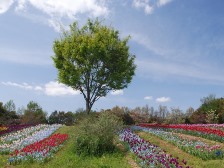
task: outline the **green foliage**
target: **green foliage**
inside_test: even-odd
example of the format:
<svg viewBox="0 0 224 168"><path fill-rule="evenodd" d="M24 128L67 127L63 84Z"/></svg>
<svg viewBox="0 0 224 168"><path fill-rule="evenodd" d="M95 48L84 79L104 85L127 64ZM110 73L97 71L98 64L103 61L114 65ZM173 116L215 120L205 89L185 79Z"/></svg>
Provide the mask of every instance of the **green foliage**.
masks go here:
<svg viewBox="0 0 224 168"><path fill-rule="evenodd" d="M64 33L60 39L54 41L53 49L55 54L52 58L54 62L55 66L58 70L58 78L59 82L63 83L81 92L86 102L86 111L89 113L94 103L101 97L105 97L109 91L126 88L131 81L136 67L134 63L135 56L129 53L129 48L127 44L130 37L123 39L123 40L119 38L119 32L110 27L104 26L97 20L95 21L88 20L87 24L80 28L78 26L77 21L70 26L70 31Z"/></svg>
<svg viewBox="0 0 224 168"><path fill-rule="evenodd" d="M14 100L9 100L9 101L5 103L4 108L6 110L9 112L15 111L14 112L16 111L16 107L14 102L12 101Z"/></svg>
<svg viewBox="0 0 224 168"><path fill-rule="evenodd" d="M91 118L89 117L83 120L79 127L79 131L76 140L75 146L75 150L78 155L82 155L87 156L89 155L100 156L105 153L112 152L114 151L115 147L114 143L113 142L116 134L118 130L122 129L122 123L117 116L111 114L107 112L102 112L98 118Z"/></svg>
<svg viewBox="0 0 224 168"><path fill-rule="evenodd" d="M82 123L85 118L97 118L99 114L100 113L98 113L94 111L90 111L88 114L84 109L80 108L79 109L78 108L74 114L75 122L75 124L79 124Z"/></svg>
<svg viewBox="0 0 224 168"><path fill-rule="evenodd" d="M46 112L43 111L41 106L37 103L33 101L31 101L27 104L27 108L26 108L22 117L22 123L27 124L36 124L45 123L47 122L46 117L47 116Z"/></svg>
<svg viewBox="0 0 224 168"><path fill-rule="evenodd" d="M8 111L10 110L14 110L14 108L7 108L9 107L7 102L4 106L2 102L0 102L0 125L10 125L14 124L12 125L18 124L20 123L19 118L15 111ZM11 102L13 101L8 101Z"/></svg>
<svg viewBox="0 0 224 168"><path fill-rule="evenodd" d="M206 123L211 122L220 123L224 123L224 98L215 98L214 96L210 95L209 96L202 99L202 105L192 114L191 119L193 122L194 123ZM213 117L212 121L208 121L208 117L212 117L211 111L214 111ZM216 117L217 115L218 117L218 118ZM218 119L215 119L216 118Z"/></svg>
<svg viewBox="0 0 224 168"><path fill-rule="evenodd" d="M55 111L53 112L52 112L48 119L48 123L51 124L64 124L68 126L73 125L75 121L75 118L73 113L71 112L66 112L68 113L61 111Z"/></svg>

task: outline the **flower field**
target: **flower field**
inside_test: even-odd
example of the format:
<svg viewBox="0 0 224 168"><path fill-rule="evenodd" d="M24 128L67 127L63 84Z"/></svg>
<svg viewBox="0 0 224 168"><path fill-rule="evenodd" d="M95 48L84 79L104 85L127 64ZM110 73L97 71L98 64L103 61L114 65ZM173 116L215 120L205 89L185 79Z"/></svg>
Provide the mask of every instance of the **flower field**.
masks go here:
<svg viewBox="0 0 224 168"><path fill-rule="evenodd" d="M23 161L43 161L47 159L52 157L55 152L59 149L64 141L68 139L68 135L66 134L53 134L55 131L59 129L62 125L57 124L51 125L43 124L39 124L41 125L31 126L26 126L22 128L24 129L17 129L17 127L15 127L14 131L11 129L10 133L7 133L1 136L0 137L0 154L5 155L11 154L8 160L9 164L15 164L19 163Z"/></svg>
<svg viewBox="0 0 224 168"><path fill-rule="evenodd" d="M131 152L132 152L139 158L140 162L139 164L143 167L151 167L170 168L174 168L172 167L179 168L188 168L190 167L186 165L187 163L188 162L184 160L180 161L176 158L172 157L172 155L165 153L167 152L163 150L159 147L141 138L137 135L133 133L130 129L126 129L122 131L119 136L121 141L127 142L130 147Z"/></svg>
<svg viewBox="0 0 224 168"><path fill-rule="evenodd" d="M221 159L224 157L223 154L224 152L220 145L211 145L204 142L196 138L192 139L186 138L178 134L176 134L172 132L167 132L161 129L157 128L149 128L137 127L132 128L136 130L141 130L147 132L160 138L175 145L176 146L186 152L196 156L204 160L215 159Z"/></svg>
<svg viewBox="0 0 224 168"><path fill-rule="evenodd" d="M195 156L204 160L212 160L223 159L224 157L224 147L223 143L217 143L219 142L223 142L224 138L224 131L219 128L223 128L223 123L222 125L212 124L207 124L188 125L184 124L174 125L170 125L148 124L139 124L139 126L133 126L132 129L136 131L142 131L150 134L159 138L164 141L174 145L183 151Z"/></svg>
<svg viewBox="0 0 224 168"><path fill-rule="evenodd" d="M87 167L110 167L114 168L118 167L127 168L137 168L129 163L129 159L132 158L132 162L137 163L139 168L209 168L224 167L224 162L223 151L224 143L213 141L197 136L181 133L182 129L177 127L184 127L185 125L171 125L178 128L165 128L163 124L162 127L153 125L150 127L132 126L120 132L118 141L125 145L129 151L125 155L117 153L113 154L107 154L100 157L93 157L82 158L75 154L74 147L74 141L78 127L74 126L51 125L41 124L42 125L31 126L5 134L0 136L1 139L0 144L1 148L0 159L0 167L9 167L24 168L32 167L37 168L41 167L45 168L68 167L80 168ZM218 125L216 126L196 125L199 127L215 129L221 129L222 127ZM189 131L200 133L199 131L193 130ZM197 126L192 124L192 127Z"/></svg>
<svg viewBox="0 0 224 168"><path fill-rule="evenodd" d="M139 126L150 128L157 128L162 129L166 131L168 131L180 133L196 136L211 140L220 142L224 142L224 135L223 124L217 125L219 124L203 124L189 125L185 124L169 125L150 124L139 124Z"/></svg>

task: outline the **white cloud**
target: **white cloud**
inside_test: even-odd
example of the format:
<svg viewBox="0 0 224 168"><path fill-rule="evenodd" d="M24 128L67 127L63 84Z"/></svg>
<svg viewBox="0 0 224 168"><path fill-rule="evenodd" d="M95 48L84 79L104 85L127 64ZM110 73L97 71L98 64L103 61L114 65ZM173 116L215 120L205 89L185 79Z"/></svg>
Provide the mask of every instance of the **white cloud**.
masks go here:
<svg viewBox="0 0 224 168"><path fill-rule="evenodd" d="M64 1L58 0L19 0L18 3L17 10L25 10L27 4L31 5L37 9L45 13L50 16L65 17L67 17L71 19L74 19L77 13L88 13L96 17L109 14L108 13L108 9L105 5L106 1L86 0L62 0Z"/></svg>
<svg viewBox="0 0 224 168"><path fill-rule="evenodd" d="M34 15L29 9L28 7L32 6L42 13L47 21L43 21L43 24L47 22L49 26L54 28L56 31L60 31L60 25L63 25L63 20L66 20L70 22L75 20L79 14L83 15L84 14L88 16L86 17L94 17L107 16L109 12L109 10L107 6L108 1L104 0L96 1L98 0L45 0L18 0L17 5L15 9L18 13L22 13L23 17L25 15L30 15L30 14Z"/></svg>
<svg viewBox="0 0 224 168"><path fill-rule="evenodd" d="M143 8L146 14L150 14L153 13L153 5L152 7L149 3L149 0L133 0L133 4L132 2L133 7L135 7L137 9Z"/></svg>
<svg viewBox="0 0 224 168"><path fill-rule="evenodd" d="M148 5L146 5L144 10L146 14L152 14L154 9L152 6Z"/></svg>
<svg viewBox="0 0 224 168"><path fill-rule="evenodd" d="M26 0L17 0L17 5L15 9L17 10L15 11L24 10L25 10L26 6Z"/></svg>
<svg viewBox="0 0 224 168"><path fill-rule="evenodd" d="M38 91L42 91L44 89L40 86L36 86L35 85L34 90Z"/></svg>
<svg viewBox="0 0 224 168"><path fill-rule="evenodd" d="M20 83L10 82L1 82L2 85L15 87L27 90L31 90L41 92L49 96L57 96L72 95L76 95L80 93L81 92L71 89L73 88L68 87L65 85L57 82L51 81L42 86L43 87L36 85L31 85L26 83L18 84Z"/></svg>
<svg viewBox="0 0 224 168"><path fill-rule="evenodd" d="M154 98L151 96L145 96L144 99L147 100L152 100Z"/></svg>
<svg viewBox="0 0 224 168"><path fill-rule="evenodd" d="M53 28L55 28L53 29L57 32L60 32L62 30L60 29L66 26L64 25L63 24L61 21L54 19L49 19L48 21L48 25Z"/></svg>
<svg viewBox="0 0 224 168"><path fill-rule="evenodd" d="M171 101L172 100L168 97L159 97L161 98L157 98L156 101L156 102L161 103L163 103Z"/></svg>
<svg viewBox="0 0 224 168"><path fill-rule="evenodd" d="M52 81L46 84L45 85L45 94L49 96L54 96L69 95L75 95L79 94L79 91L76 91L69 87L66 86L66 85L56 82Z"/></svg>
<svg viewBox="0 0 224 168"><path fill-rule="evenodd" d="M152 14L155 8L157 8L165 5L172 1L173 0L133 0L132 5L133 7L137 9L141 9L141 8L145 10L143 11L147 14Z"/></svg>
<svg viewBox="0 0 224 168"><path fill-rule="evenodd" d="M171 2L173 0L158 0L157 5L158 7L163 6Z"/></svg>
<svg viewBox="0 0 224 168"><path fill-rule="evenodd" d="M123 90L115 90L111 92L111 95L116 95L114 96L119 95L123 95L124 94Z"/></svg>
<svg viewBox="0 0 224 168"><path fill-rule="evenodd" d="M17 87L28 90L32 90L34 88L32 86L27 84L28 83L17 84L19 83L9 82L2 82L0 83L6 86L10 86Z"/></svg>
<svg viewBox="0 0 224 168"><path fill-rule="evenodd" d="M8 12L8 10L13 3L15 1L11 0L1 0L0 3L0 14L2 14L6 12L7 10Z"/></svg>
<svg viewBox="0 0 224 168"><path fill-rule="evenodd" d="M48 23L49 26L54 28L56 32L57 31L60 31L60 25L63 25L63 20L65 20L70 23L70 22L75 20L79 14L83 15L83 14L87 15L88 18L95 17L106 16L109 14L109 10L107 6L108 1L106 0L16 0L18 1L10 0L0 0L0 14L4 13L11 7L14 2L15 4L15 11L22 16L32 20L37 21L36 18L42 18L41 22L45 24ZM36 14L33 10L30 10L30 6L36 9L42 13L40 13ZM40 17L43 16L45 17Z"/></svg>

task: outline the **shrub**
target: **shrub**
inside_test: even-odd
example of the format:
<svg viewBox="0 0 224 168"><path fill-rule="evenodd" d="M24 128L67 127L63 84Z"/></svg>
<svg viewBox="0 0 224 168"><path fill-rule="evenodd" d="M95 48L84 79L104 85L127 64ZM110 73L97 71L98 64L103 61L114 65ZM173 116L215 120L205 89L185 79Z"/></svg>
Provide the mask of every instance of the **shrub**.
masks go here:
<svg viewBox="0 0 224 168"><path fill-rule="evenodd" d="M105 153L109 152L113 152L115 148L115 146L113 143L113 141L117 132L121 129L123 124L122 123L117 116L114 115L106 112L102 112L99 116L98 118L94 118L90 117L85 119L81 124L80 122L79 131L76 140L75 149L77 154L86 156L90 155L99 156Z"/></svg>

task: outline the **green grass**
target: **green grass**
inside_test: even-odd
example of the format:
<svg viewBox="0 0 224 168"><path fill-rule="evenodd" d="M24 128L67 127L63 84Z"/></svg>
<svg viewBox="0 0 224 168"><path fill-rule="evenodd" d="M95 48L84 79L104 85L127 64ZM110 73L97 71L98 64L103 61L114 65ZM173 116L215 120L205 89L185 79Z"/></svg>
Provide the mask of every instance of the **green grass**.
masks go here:
<svg viewBox="0 0 224 168"><path fill-rule="evenodd" d="M224 168L224 159L220 160L213 160L205 161L201 159L191 155L185 152L184 152L175 146L169 143L164 141L153 135L149 133L143 132L138 132L138 135L146 140L147 140L153 144L157 145L158 146L167 151L168 154L172 154L175 157L179 157L180 162L183 159L187 161L187 165L194 168Z"/></svg>
<svg viewBox="0 0 224 168"><path fill-rule="evenodd" d="M38 168L131 168L130 163L129 165L128 161L125 156L125 153L118 150L115 153L111 154L104 154L103 156L99 157L80 157L75 154L74 147L74 143L76 135L76 126L65 126L61 128L57 131L57 132L70 134L69 135L69 140L67 140L62 148L55 154L53 158L49 161L45 163L36 163L38 162L30 163L23 163L19 165L8 165L7 162L7 157L9 156L4 155L0 155L0 167L7 168Z"/></svg>

